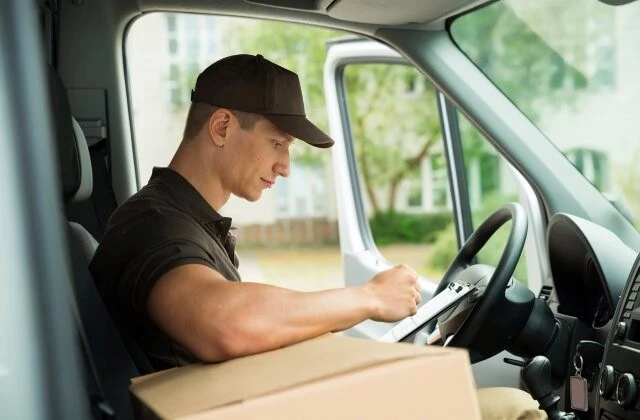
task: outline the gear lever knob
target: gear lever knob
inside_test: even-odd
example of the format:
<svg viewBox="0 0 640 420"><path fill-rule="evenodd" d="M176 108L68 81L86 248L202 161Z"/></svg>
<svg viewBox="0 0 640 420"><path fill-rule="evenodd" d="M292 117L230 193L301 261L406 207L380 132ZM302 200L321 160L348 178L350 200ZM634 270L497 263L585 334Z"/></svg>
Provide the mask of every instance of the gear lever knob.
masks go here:
<svg viewBox="0 0 640 420"><path fill-rule="evenodd" d="M553 389L551 383L551 363L545 356L535 356L524 365L521 371L521 377L526 387L534 399L540 401L545 397L552 393Z"/></svg>
<svg viewBox="0 0 640 420"><path fill-rule="evenodd" d="M574 413L565 413L559 410L557 406L560 397L553 393L551 374L551 364L548 358L541 356L535 356L523 365L521 372L521 378L525 386L533 398L539 402L540 408L546 411L548 416L549 420L564 420L575 419Z"/></svg>

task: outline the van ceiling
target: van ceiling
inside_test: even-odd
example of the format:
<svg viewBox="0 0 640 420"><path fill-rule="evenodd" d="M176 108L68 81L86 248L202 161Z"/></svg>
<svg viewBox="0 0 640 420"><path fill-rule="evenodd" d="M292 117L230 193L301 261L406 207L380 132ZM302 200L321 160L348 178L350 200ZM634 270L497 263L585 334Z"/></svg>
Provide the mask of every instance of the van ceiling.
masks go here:
<svg viewBox="0 0 640 420"><path fill-rule="evenodd" d="M243 0L136 0L141 12L147 12L159 10L208 13L278 19L308 23L324 26L348 29L366 33L373 33L382 26L414 26L434 25L442 27L445 18L490 0Z"/></svg>

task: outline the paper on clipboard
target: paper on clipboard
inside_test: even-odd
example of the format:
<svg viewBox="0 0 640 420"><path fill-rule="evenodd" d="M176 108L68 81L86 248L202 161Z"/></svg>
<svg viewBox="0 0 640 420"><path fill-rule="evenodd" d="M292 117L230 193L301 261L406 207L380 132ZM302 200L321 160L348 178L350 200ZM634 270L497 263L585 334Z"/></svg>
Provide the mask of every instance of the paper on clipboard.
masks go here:
<svg viewBox="0 0 640 420"><path fill-rule="evenodd" d="M452 282L447 288L419 307L416 315L406 318L397 324L377 341L388 342L397 342L402 340L424 326L427 323L431 321L443 313L466 296L475 289L475 286L465 283Z"/></svg>

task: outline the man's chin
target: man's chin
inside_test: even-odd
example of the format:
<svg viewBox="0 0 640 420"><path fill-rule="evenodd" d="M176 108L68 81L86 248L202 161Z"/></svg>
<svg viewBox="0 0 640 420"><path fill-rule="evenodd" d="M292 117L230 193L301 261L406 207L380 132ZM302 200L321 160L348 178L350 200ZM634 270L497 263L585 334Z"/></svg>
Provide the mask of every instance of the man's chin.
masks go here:
<svg viewBox="0 0 640 420"><path fill-rule="evenodd" d="M261 197L262 195L262 191L259 192L252 194L235 195L238 197L246 200L250 202L254 202L258 201Z"/></svg>

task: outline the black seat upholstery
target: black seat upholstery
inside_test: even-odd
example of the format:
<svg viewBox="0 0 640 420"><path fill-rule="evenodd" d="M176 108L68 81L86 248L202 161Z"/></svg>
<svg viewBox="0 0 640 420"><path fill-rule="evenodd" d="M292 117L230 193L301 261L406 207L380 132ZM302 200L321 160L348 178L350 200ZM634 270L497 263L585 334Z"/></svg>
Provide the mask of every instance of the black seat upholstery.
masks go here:
<svg viewBox="0 0 640 420"><path fill-rule="evenodd" d="M93 186L93 180L91 164L87 143L81 128L77 121L72 117L73 138L69 141L75 145L76 155L78 161L77 170L79 176L77 179L77 188L73 196L68 197L67 201L75 203L79 203L88 200L92 194ZM80 224L76 222L69 222L73 235L82 249L87 266L88 266L97 248L98 243L92 235Z"/></svg>
<svg viewBox="0 0 640 420"><path fill-rule="evenodd" d="M82 200L74 200L65 205L67 219L76 223L81 226L83 230L90 232L92 238L101 239L109 218L117 206L115 196L111 182L108 161L108 143L106 138L95 142L89 142L87 164L82 166L90 169L89 175L93 177L93 186L90 196ZM74 130L84 135L77 121L74 125Z"/></svg>
<svg viewBox="0 0 640 420"><path fill-rule="evenodd" d="M72 118L73 128L73 140L75 140L78 162L79 184L76 192L68 201L75 203L81 203L91 197L93 189L92 166L92 161L85 136L80 126L74 118ZM98 243L89 231L83 226L77 222L69 221L71 232L82 251L87 268L97 249ZM152 373L153 369L145 354L140 348L132 337L128 334L124 328L117 328L128 352L138 370L141 374ZM118 327L117 321L115 326Z"/></svg>
<svg viewBox="0 0 640 420"><path fill-rule="evenodd" d="M69 225L68 233L69 254L71 259L71 284L75 301L71 303L77 316L78 338L85 356L85 367L88 379L88 389L95 415L103 418L108 410L101 398L112 408L117 418L133 418L128 387L132 378L140 374L130 355L95 286L88 269L87 260L91 257L96 244L90 234L79 225L73 227ZM51 107L54 117L54 124L61 177L65 203L81 199L91 194L90 168L82 167L84 153L81 142L76 142L77 131L75 135L66 89L55 71L51 69L49 76L51 92Z"/></svg>

